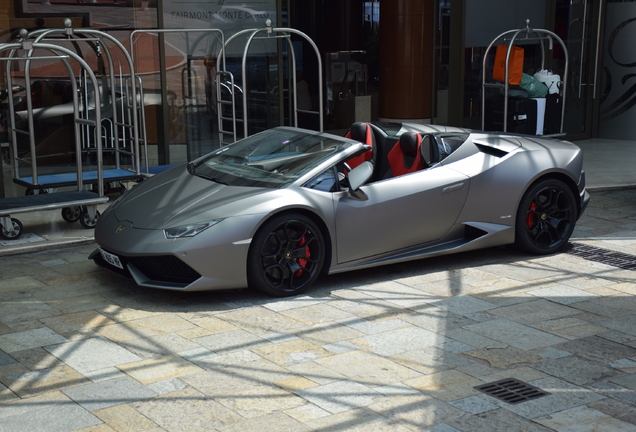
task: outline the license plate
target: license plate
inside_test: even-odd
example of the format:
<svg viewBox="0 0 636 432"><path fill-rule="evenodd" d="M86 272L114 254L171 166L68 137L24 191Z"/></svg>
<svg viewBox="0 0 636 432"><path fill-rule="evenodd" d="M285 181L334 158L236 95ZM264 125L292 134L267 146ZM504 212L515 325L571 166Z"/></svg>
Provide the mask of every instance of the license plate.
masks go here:
<svg viewBox="0 0 636 432"><path fill-rule="evenodd" d="M118 268L123 269L123 266L118 256L105 251L101 249L99 249L101 255L104 260L105 261L111 265Z"/></svg>

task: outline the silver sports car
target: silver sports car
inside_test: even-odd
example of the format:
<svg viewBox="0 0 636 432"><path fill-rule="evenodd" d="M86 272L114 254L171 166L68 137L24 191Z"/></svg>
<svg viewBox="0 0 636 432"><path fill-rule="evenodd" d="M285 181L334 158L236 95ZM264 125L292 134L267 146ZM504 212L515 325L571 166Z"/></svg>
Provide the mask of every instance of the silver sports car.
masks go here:
<svg viewBox="0 0 636 432"><path fill-rule="evenodd" d="M333 273L512 243L524 250L536 254L554 253L566 245L577 221L588 202L580 148L568 142L536 137L482 132L442 126L386 123L355 123L346 137L287 127L278 127L244 139L144 181L120 197L103 213L94 231L99 247L90 256L97 264L130 277L140 286L189 291L253 287L275 296L295 295L309 288L321 272Z"/></svg>

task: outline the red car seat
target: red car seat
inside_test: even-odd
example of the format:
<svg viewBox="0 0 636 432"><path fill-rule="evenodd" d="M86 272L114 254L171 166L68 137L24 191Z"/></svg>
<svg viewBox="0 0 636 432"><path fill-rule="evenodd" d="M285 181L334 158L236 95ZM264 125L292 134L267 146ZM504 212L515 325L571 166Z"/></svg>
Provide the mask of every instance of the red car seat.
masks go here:
<svg viewBox="0 0 636 432"><path fill-rule="evenodd" d="M401 135L399 140L388 154L387 157L390 168L389 173L387 177L395 177L417 171L426 168L431 158L425 158L422 152L422 138L417 132L406 132ZM430 155L430 141L427 141L428 154Z"/></svg>
<svg viewBox="0 0 636 432"><path fill-rule="evenodd" d="M371 146L371 149L359 155L347 160L348 165L353 169L362 163L369 160L374 161L377 147L375 142L375 138L371 127L368 123L360 122L355 122L345 136L345 138L349 138Z"/></svg>

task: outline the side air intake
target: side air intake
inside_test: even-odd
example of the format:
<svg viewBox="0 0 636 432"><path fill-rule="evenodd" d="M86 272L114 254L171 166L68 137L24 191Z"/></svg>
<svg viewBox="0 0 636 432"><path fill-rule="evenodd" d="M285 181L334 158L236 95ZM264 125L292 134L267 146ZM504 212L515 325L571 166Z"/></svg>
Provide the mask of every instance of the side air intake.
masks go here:
<svg viewBox="0 0 636 432"><path fill-rule="evenodd" d="M498 158L502 158L508 154L509 153L505 151L500 149L485 145L477 143L474 143L481 152Z"/></svg>
<svg viewBox="0 0 636 432"><path fill-rule="evenodd" d="M469 225L465 225L464 237L469 240L474 240L487 234L487 232L481 229Z"/></svg>

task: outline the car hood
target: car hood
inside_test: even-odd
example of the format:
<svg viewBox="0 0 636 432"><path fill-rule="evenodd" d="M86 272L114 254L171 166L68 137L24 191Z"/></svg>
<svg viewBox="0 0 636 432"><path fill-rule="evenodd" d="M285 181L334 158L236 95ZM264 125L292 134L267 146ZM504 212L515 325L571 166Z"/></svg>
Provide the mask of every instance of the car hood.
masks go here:
<svg viewBox="0 0 636 432"><path fill-rule="evenodd" d="M114 207L113 212L118 221L130 221L135 228L146 229L161 229L189 223L226 217L241 214L248 214L253 207L264 199L267 191L277 191L274 189L228 186L188 174L184 166L180 166L144 181L123 197ZM259 195L259 199L249 199Z"/></svg>

